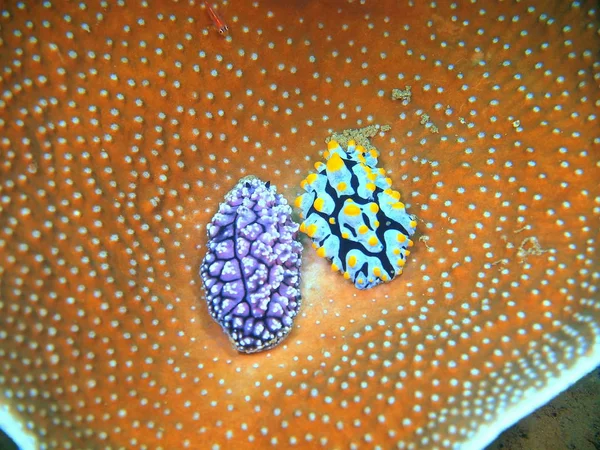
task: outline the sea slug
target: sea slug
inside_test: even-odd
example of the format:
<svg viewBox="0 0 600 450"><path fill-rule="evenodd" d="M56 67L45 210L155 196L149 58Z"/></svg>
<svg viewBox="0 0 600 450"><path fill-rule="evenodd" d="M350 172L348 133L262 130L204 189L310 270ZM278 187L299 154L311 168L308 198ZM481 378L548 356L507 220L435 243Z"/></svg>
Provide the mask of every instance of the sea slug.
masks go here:
<svg viewBox="0 0 600 450"><path fill-rule="evenodd" d="M244 353L253 353L269 349L277 345L289 334L301 303L301 298L299 289L302 245L296 240L299 227L291 218L291 208L284 197L276 192L275 187L252 176L242 178L227 195L207 228L208 234L207 252L199 271L204 283L209 313L222 327L237 350Z"/></svg>
<svg viewBox="0 0 600 450"><path fill-rule="evenodd" d="M318 162L314 165L318 173L311 173L300 184L306 192L296 199L295 205L301 209L301 216L304 220L299 229L311 238L319 256L325 257L332 262L332 269L341 272L346 279L350 279L358 289L367 289L391 280L402 272L407 257L411 252L407 249L414 244L410 238L414 234L416 226L415 217L408 214L398 192L391 188L391 182L384 169L376 168L378 153L375 149L368 150L350 140L346 151L337 142L332 140L328 144L328 149L324 155L326 162Z"/></svg>

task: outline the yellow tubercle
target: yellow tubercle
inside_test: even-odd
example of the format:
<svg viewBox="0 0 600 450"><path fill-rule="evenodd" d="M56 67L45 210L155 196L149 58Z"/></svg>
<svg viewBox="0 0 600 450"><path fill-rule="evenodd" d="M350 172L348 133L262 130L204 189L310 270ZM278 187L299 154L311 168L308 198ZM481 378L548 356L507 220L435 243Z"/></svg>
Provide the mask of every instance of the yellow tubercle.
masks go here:
<svg viewBox="0 0 600 450"><path fill-rule="evenodd" d="M338 147L339 145L337 141L333 140L331 140L328 144L328 150L332 150Z"/></svg>
<svg viewBox="0 0 600 450"><path fill-rule="evenodd" d="M359 207L352 203L347 203L349 204L346 204L343 210L344 214L348 215L349 216L355 216L360 215L361 211Z"/></svg>
<svg viewBox="0 0 600 450"><path fill-rule="evenodd" d="M328 220L331 225L332 223L332 225L336 223L335 219L334 217L330 217Z"/></svg>
<svg viewBox="0 0 600 450"><path fill-rule="evenodd" d="M397 266L399 267L403 267L405 264L405 260L401 259L398 259L397 262Z"/></svg>
<svg viewBox="0 0 600 450"><path fill-rule="evenodd" d="M295 199L294 204L296 207L300 208L302 203L303 197L303 195L300 195Z"/></svg>
<svg viewBox="0 0 600 450"><path fill-rule="evenodd" d="M374 267L373 270L373 275L377 277L380 277L381 275L381 269L378 267Z"/></svg>
<svg viewBox="0 0 600 450"><path fill-rule="evenodd" d="M330 152L326 150L325 152L324 150L323 157L326 159L328 159L330 155Z"/></svg>
<svg viewBox="0 0 600 450"><path fill-rule="evenodd" d="M415 222L417 221L412 221L411 220L410 225L412 228L416 228L417 223Z"/></svg>
<svg viewBox="0 0 600 450"><path fill-rule="evenodd" d="M306 180L304 179L300 182L300 186L304 189L306 189L307 184L308 184Z"/></svg>
<svg viewBox="0 0 600 450"><path fill-rule="evenodd" d="M392 189L386 189L384 192L394 199L397 200L401 199L400 198L400 194L399 192Z"/></svg>
<svg viewBox="0 0 600 450"><path fill-rule="evenodd" d="M367 174L367 178L372 181L375 181L377 179L378 175L377 173L373 172Z"/></svg>
<svg viewBox="0 0 600 450"><path fill-rule="evenodd" d="M355 140L349 140L347 145L348 147L355 146L356 146L356 144Z"/></svg>
<svg viewBox="0 0 600 450"><path fill-rule="evenodd" d="M415 244L414 243L413 241L409 239L408 246L411 247Z"/></svg>
<svg viewBox="0 0 600 450"><path fill-rule="evenodd" d="M321 162L319 161L317 162L315 162L314 167L317 171L319 171L326 166Z"/></svg>
<svg viewBox="0 0 600 450"><path fill-rule="evenodd" d="M356 264L357 260L356 256L352 255L348 257L348 264L350 267L354 267Z"/></svg>
<svg viewBox="0 0 600 450"><path fill-rule="evenodd" d="M377 213L379 212L379 206L375 203L371 203L369 207L370 207L371 212L376 214Z"/></svg>
<svg viewBox="0 0 600 450"><path fill-rule="evenodd" d="M356 147L356 151L360 153L360 154L364 154L365 150L365 148L363 146L359 145L357 146Z"/></svg>
<svg viewBox="0 0 600 450"><path fill-rule="evenodd" d="M358 227L358 233L363 234L367 233L369 230L369 228L365 225L363 224Z"/></svg>
<svg viewBox="0 0 600 450"><path fill-rule="evenodd" d="M300 224L299 229L299 231L304 232L305 234L306 230L306 226L304 221Z"/></svg>
<svg viewBox="0 0 600 450"><path fill-rule="evenodd" d="M339 191L345 191L347 188L347 184L344 182L340 182L339 184L338 182L337 189Z"/></svg>
<svg viewBox="0 0 600 450"><path fill-rule="evenodd" d="M389 278L386 274L383 274L380 278L382 279L382 281L386 282L390 279Z"/></svg>
<svg viewBox="0 0 600 450"><path fill-rule="evenodd" d="M380 222L376 220L375 220L373 224L375 228L378 228L380 226Z"/></svg>
<svg viewBox="0 0 600 450"><path fill-rule="evenodd" d="M408 257L411 253L409 250L405 250L405 257Z"/></svg>
<svg viewBox="0 0 600 450"><path fill-rule="evenodd" d="M314 249L318 249L319 247L317 243L316 242L312 242L312 244L311 244Z"/></svg>
<svg viewBox="0 0 600 450"><path fill-rule="evenodd" d="M306 228L306 233L309 237L313 237L316 233L318 228L316 224L312 224L307 227Z"/></svg>
<svg viewBox="0 0 600 450"><path fill-rule="evenodd" d="M402 202L398 202L392 205L393 210L394 209L404 209L405 207L405 206Z"/></svg>
<svg viewBox="0 0 600 450"><path fill-rule="evenodd" d="M350 236L348 232L342 232L341 236L343 237L341 238L348 239L349 239Z"/></svg>
<svg viewBox="0 0 600 450"><path fill-rule="evenodd" d="M385 181L389 187L390 185L391 187L392 182L391 178L387 177L386 176Z"/></svg>
<svg viewBox="0 0 600 450"><path fill-rule="evenodd" d="M322 212L325 204L325 202L323 198L317 197L314 202L313 205L316 210L320 212Z"/></svg>
<svg viewBox="0 0 600 450"><path fill-rule="evenodd" d="M318 175L314 173L310 173L306 178L306 182L309 184L310 184L314 183L317 180L318 176Z"/></svg>
<svg viewBox="0 0 600 450"><path fill-rule="evenodd" d="M334 263L332 263L331 268L331 270L335 272L335 271L339 271L339 270L338 266Z"/></svg>
<svg viewBox="0 0 600 450"><path fill-rule="evenodd" d="M327 161L327 170L330 172L335 172L341 170L344 166L344 162L340 156L336 153L335 152Z"/></svg>
<svg viewBox="0 0 600 450"><path fill-rule="evenodd" d="M366 189L372 192L375 191L376 187L377 186L373 183L367 183L366 185Z"/></svg>
<svg viewBox="0 0 600 450"><path fill-rule="evenodd" d="M371 236L368 240L368 242L370 246L374 246L378 245L379 241L376 236Z"/></svg>
<svg viewBox="0 0 600 450"><path fill-rule="evenodd" d="M395 255L399 255L400 253L400 249L396 248L394 250L393 248L393 252Z"/></svg>
<svg viewBox="0 0 600 450"><path fill-rule="evenodd" d="M372 148L369 152L369 153L373 158L377 158L379 156L379 152L374 148Z"/></svg>
<svg viewBox="0 0 600 450"><path fill-rule="evenodd" d="M349 279L350 277L350 276L349 272L345 271L343 275L345 279Z"/></svg>
<svg viewBox="0 0 600 450"><path fill-rule="evenodd" d="M321 257L325 257L326 256L326 252L325 247L319 247L317 250L317 255Z"/></svg>
<svg viewBox="0 0 600 450"><path fill-rule="evenodd" d="M407 238L404 234L400 233L397 236L398 243L399 242L405 242Z"/></svg>

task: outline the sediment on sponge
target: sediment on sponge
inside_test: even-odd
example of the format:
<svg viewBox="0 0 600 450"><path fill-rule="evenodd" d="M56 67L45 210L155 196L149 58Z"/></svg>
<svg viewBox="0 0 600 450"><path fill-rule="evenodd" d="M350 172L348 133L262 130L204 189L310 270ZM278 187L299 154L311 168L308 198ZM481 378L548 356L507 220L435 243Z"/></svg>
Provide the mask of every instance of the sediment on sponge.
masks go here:
<svg viewBox="0 0 600 450"><path fill-rule="evenodd" d="M402 272L413 242L410 238L416 230L416 219L407 213L405 205L400 201L400 193L392 189L391 182L384 169L377 167L378 152L374 149L368 150L350 140L346 151L334 140L328 142L328 150L324 153L325 161L315 163L316 173L309 174L300 184L306 192L296 199L295 205L300 208L303 220L299 229L311 238L318 255L331 261L333 270L341 272L345 278L351 280L358 289L367 289L391 280Z"/></svg>
<svg viewBox="0 0 600 450"><path fill-rule="evenodd" d="M244 353L259 352L276 346L289 334L301 303L299 287L302 246L296 239L299 226L291 218L291 208L283 196L276 193L276 187L252 176L241 179L227 195L207 228L208 234L207 253L199 270L204 285L209 313L222 327L237 350Z"/></svg>

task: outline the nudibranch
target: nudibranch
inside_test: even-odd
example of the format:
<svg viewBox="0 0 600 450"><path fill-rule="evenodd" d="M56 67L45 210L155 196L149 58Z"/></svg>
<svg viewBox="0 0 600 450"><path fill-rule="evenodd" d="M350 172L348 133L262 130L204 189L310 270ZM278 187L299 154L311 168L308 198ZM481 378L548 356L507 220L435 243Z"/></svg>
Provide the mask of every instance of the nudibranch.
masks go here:
<svg viewBox="0 0 600 450"><path fill-rule="evenodd" d="M209 312L225 331L236 349L244 353L253 353L269 349L280 343L290 332L301 303L299 288L302 245L296 240L299 227L291 218L291 208L284 197L276 192L275 187L252 176L242 178L226 196L207 228L208 234L207 253L200 268L200 274L203 280Z"/></svg>
<svg viewBox="0 0 600 450"><path fill-rule="evenodd" d="M306 192L295 199L295 205L301 209L301 216L304 220L299 229L311 238L319 256L324 257L332 262L332 270L341 272L346 279L350 279L358 289L367 289L388 281L401 274L413 242L410 238L416 230L415 217L408 214L405 206L400 200L400 193L392 189L391 182L384 169L377 167L378 152L374 149L368 150L350 140L346 151L335 140L328 142L328 149L324 154L326 162L318 162L314 165L318 173L311 173L300 184Z"/></svg>

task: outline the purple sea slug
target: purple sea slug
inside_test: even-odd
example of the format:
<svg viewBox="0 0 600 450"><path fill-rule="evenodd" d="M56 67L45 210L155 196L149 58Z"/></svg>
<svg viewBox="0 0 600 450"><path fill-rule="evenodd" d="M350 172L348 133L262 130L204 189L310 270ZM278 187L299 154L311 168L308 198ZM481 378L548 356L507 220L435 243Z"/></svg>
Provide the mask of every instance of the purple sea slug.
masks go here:
<svg viewBox="0 0 600 450"><path fill-rule="evenodd" d="M252 175L241 179L227 195L208 226L207 253L200 268L200 274L203 280L209 312L225 331L236 349L244 353L253 353L269 349L279 344L290 332L301 303L301 298L299 289L302 245L296 240L299 227L291 218L291 208L284 197L276 192L276 188Z"/></svg>

